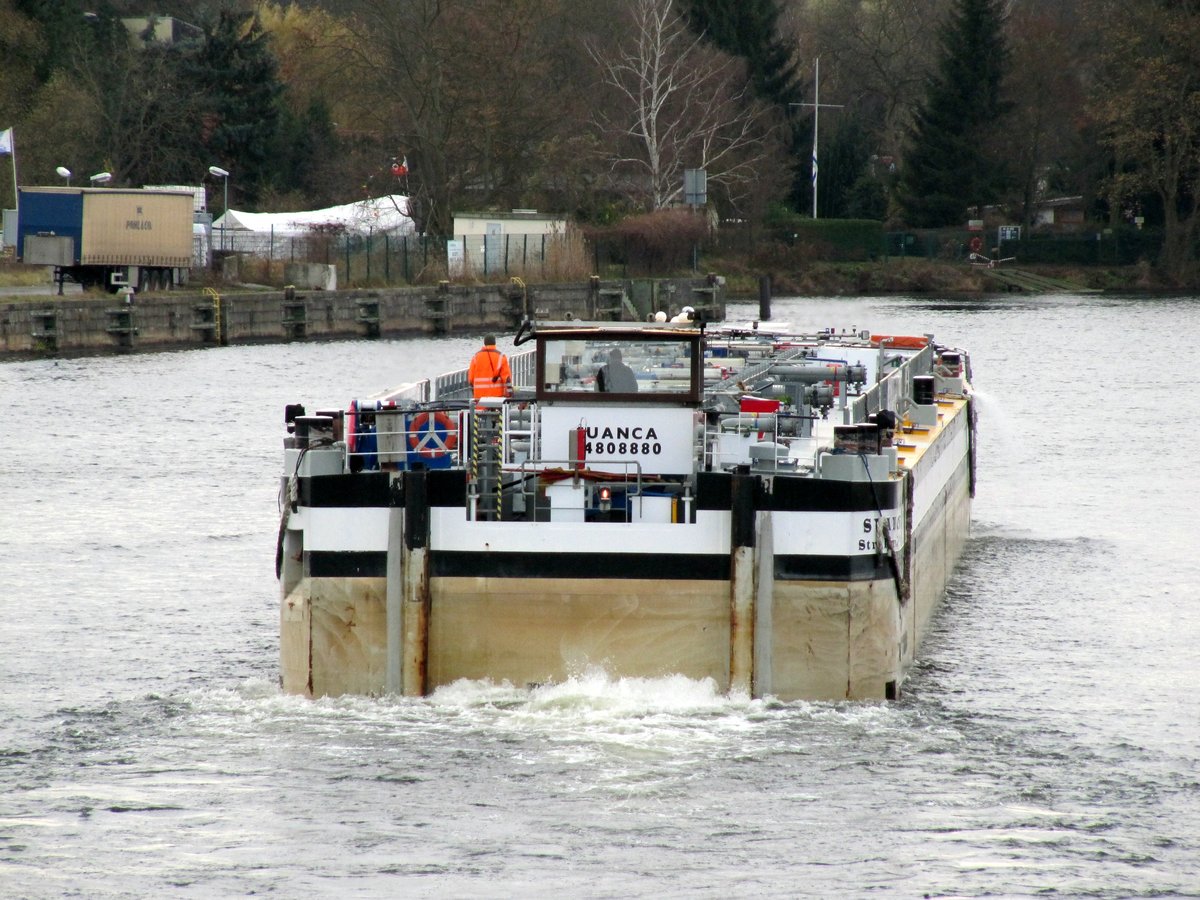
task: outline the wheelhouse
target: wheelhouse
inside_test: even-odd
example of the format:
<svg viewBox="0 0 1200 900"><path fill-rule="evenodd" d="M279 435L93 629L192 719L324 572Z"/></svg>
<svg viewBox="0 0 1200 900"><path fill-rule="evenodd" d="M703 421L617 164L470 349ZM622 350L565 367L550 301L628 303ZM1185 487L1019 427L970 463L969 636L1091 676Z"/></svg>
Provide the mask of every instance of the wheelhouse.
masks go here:
<svg viewBox="0 0 1200 900"><path fill-rule="evenodd" d="M697 407L701 404L703 391L703 334L697 329L650 325L622 328L609 325L585 328L567 326L539 326L534 334L536 375L535 396L540 403L581 403L609 405L650 404ZM605 375L614 361L632 371L633 383L606 381Z"/></svg>

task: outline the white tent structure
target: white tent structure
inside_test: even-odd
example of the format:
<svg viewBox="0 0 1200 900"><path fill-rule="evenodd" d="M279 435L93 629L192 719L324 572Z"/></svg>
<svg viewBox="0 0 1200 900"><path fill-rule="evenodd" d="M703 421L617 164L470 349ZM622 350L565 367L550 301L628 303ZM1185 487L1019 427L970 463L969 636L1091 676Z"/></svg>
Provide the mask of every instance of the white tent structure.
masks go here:
<svg viewBox="0 0 1200 900"><path fill-rule="evenodd" d="M290 242L323 234L340 233L363 235L387 233L396 235L415 233L415 228L410 213L409 197L397 194L316 210L276 213L254 213L230 209L213 222L213 249L226 249L265 255L280 255Z"/></svg>

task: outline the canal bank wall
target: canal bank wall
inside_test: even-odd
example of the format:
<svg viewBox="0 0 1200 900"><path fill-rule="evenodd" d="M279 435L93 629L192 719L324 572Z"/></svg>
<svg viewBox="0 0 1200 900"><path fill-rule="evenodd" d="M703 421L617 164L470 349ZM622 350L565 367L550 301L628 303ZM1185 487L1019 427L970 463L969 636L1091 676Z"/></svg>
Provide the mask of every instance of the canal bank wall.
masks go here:
<svg viewBox="0 0 1200 900"><path fill-rule="evenodd" d="M335 291L306 290L258 291L205 289L125 298L117 296L30 297L0 302L0 358L11 358L195 348L233 344L457 334L515 330L524 319L553 320L642 321L661 311L670 316L689 305L711 321L724 318L723 280L713 275L706 278L608 281L594 278L584 283L526 285L516 280L502 285L451 285Z"/></svg>

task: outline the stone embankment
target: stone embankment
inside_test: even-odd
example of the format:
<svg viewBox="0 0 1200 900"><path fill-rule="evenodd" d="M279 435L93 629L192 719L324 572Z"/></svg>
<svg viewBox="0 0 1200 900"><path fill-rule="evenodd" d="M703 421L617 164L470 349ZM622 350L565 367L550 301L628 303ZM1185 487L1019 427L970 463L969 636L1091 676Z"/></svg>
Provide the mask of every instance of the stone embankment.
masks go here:
<svg viewBox="0 0 1200 900"><path fill-rule="evenodd" d="M223 291L209 288L197 293L183 291L126 298L109 296L29 297L0 301L0 358L177 349L231 344L452 334L515 330L524 319L552 320L643 320L660 309L671 315L687 304L714 320L723 317L724 307L719 278L600 282L552 285L526 285L515 280L503 285L458 286L445 283L429 287L335 291Z"/></svg>

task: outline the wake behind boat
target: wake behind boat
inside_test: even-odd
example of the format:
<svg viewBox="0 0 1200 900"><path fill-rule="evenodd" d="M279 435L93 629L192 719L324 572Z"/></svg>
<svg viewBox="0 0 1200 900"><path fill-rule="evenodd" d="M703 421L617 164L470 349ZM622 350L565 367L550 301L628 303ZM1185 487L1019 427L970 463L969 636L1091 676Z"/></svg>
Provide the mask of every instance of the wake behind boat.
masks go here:
<svg viewBox="0 0 1200 900"><path fill-rule="evenodd" d="M312 415L289 406L277 567L282 581L281 664L284 690L311 696L394 692L418 696L462 678L530 685L558 682L597 666L616 677L681 675L713 681L723 690L784 699L895 698L967 538L974 485L974 424L967 354L921 337L826 331L804 334L757 323L743 327L568 322L527 324L516 339L512 396L474 400L465 369Z"/></svg>

